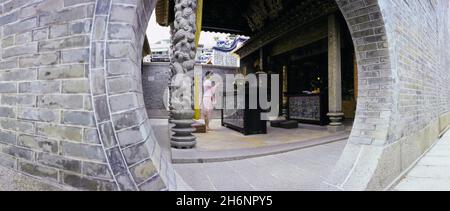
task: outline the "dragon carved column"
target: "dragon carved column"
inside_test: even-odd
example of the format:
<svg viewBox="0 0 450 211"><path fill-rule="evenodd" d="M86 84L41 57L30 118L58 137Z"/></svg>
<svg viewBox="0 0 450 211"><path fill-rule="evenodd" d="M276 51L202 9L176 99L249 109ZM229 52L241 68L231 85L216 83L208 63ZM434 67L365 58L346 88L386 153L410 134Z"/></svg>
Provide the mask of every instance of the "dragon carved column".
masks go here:
<svg viewBox="0 0 450 211"><path fill-rule="evenodd" d="M191 148L196 146L196 137L191 134L196 130L192 128L194 114L192 96L192 92L193 82L192 78L186 74L193 70L195 65L196 47L195 41L196 25L196 16L197 0L175 0L175 17L173 25L171 27L171 46L172 50L170 67L172 76L171 81L169 85L171 94L170 99L171 121L175 126L170 130L174 133L171 138L171 146L177 148Z"/></svg>

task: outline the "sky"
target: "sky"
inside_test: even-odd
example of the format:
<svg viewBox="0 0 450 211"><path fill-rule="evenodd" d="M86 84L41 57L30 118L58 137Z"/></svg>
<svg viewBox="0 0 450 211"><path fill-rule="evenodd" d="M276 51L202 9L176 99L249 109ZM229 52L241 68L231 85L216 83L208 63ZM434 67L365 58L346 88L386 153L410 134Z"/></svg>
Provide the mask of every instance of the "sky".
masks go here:
<svg viewBox="0 0 450 211"><path fill-rule="evenodd" d="M158 25L156 21L155 12L153 12L147 31L147 35L149 40L150 45L164 39L168 39L170 38L169 27L162 27ZM205 47L210 48L214 46L215 42L214 37L218 36L221 37L225 37L226 35L227 34L220 33L202 32L201 34L199 43L204 45Z"/></svg>

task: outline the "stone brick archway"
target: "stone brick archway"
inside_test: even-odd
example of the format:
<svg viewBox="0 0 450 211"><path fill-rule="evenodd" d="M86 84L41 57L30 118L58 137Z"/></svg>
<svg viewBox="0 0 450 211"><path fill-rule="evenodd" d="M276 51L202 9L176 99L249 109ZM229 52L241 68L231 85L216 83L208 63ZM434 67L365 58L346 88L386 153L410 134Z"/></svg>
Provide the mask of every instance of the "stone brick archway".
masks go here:
<svg viewBox="0 0 450 211"><path fill-rule="evenodd" d="M14 169L30 176L64 186L92 190L173 190L177 188L176 176L168 158L163 156L154 136L143 103L140 62L145 30L156 0L115 0L69 1L60 0L24 1L6 0L0 2L1 55L0 64L0 165ZM360 92L356 119L349 143L336 167L325 188L344 190L379 190L386 187L433 143L438 134L450 123L450 94L448 68L450 64L450 45L445 40L450 35L448 1L443 0L422 4L417 1L336 0L346 20L352 35L357 56ZM420 85L416 86L410 81L414 79ZM425 54L416 54L425 50Z"/></svg>
<svg viewBox="0 0 450 211"><path fill-rule="evenodd" d="M331 176L325 182L324 189L353 190L364 190L372 188L379 189L384 188L387 184L376 187L369 187L369 183L380 178L373 178L374 174L373 170L384 164L376 163L381 156L382 147L387 144L388 131L393 107L392 100L394 94L391 90L382 88L394 86L394 73L392 72L389 51L389 46L384 17L380 8L379 1L369 1L361 0L357 1L337 0L338 5L346 21L351 34L355 49L356 59L358 70L358 97L357 101L358 105L352 131L346 147ZM355 171L359 166L366 175L358 175ZM370 157L368 160L361 160L361 155L366 155ZM379 151L367 149L378 146L381 147ZM371 124L366 124L368 119L371 119ZM377 92L372 96L367 93ZM378 106L369 106L374 104Z"/></svg>
<svg viewBox="0 0 450 211"><path fill-rule="evenodd" d="M444 76L443 81L449 81L449 59L442 59L441 55L449 55L447 38L450 26L448 22L449 12L449 1L437 1L424 6L415 2L363 0L352 1L348 0L337 0L340 9L344 15L352 35L358 63L359 89L357 112L352 132L348 144L330 177L325 182L325 189L344 190L382 190L388 188L399 177L437 140L439 135L450 123L448 97L443 97L450 91L437 88L449 82L441 83L439 77ZM413 54L419 48L427 49L433 56ZM425 74L421 71L437 72L437 75ZM406 100L409 98L426 100ZM420 14L413 19L414 14ZM428 92L428 97L422 94ZM427 37L434 37L434 41ZM435 109L428 107L433 105Z"/></svg>
<svg viewBox="0 0 450 211"><path fill-rule="evenodd" d="M442 59L441 55L448 55L445 38L448 34L449 27L447 22L438 20L447 20L449 3L445 0L433 2L428 5L408 2L367 0L336 0L339 7L345 18L353 39L359 71L358 76L360 92L355 122L348 144L332 175L325 183L325 189L352 190L380 190L387 187L421 155L437 138L439 133L450 124L448 98L436 101L450 90L443 90L435 86L417 86L410 83L414 80L426 84L438 83L438 86L446 86L445 83L439 83L442 74L448 83L448 59ZM422 69L437 73L437 75L427 75L427 79L420 77L421 71L417 68L411 71L411 62L413 69L419 65ZM427 55L418 55L414 52L431 47ZM435 33L435 43L429 39L426 31ZM409 18L418 11L422 19ZM430 104L439 108L434 110L425 110ZM398 29L407 26L411 26L400 33ZM406 16L410 24L405 24L403 20ZM416 21L421 27L411 27ZM411 104L422 109L410 109ZM405 59L404 55L408 55L413 61ZM431 95L425 96L420 93L426 92ZM411 37L420 34L421 38ZM410 101L411 97L419 100ZM415 90L415 95L409 92ZM416 48L410 46L421 46ZM401 11L401 15L396 15Z"/></svg>
<svg viewBox="0 0 450 211"><path fill-rule="evenodd" d="M145 30L155 5L156 0L108 0L74 1L57 0L29 1L6 0L0 2L0 83L1 89L0 122L0 165L10 168L37 179L68 189L95 190L172 190L176 189L175 171L171 168L169 158L163 156L154 136L147 117L143 102L140 70L142 49Z"/></svg>
<svg viewBox="0 0 450 211"><path fill-rule="evenodd" d="M97 127L104 150L118 186L122 190L174 190L176 184L174 172L170 164L170 158L164 156L153 133L144 104L141 75L142 51L147 26L156 3L154 0L122 1L124 2L97 0L95 11L93 19L93 29L91 37L90 76L92 99Z"/></svg>

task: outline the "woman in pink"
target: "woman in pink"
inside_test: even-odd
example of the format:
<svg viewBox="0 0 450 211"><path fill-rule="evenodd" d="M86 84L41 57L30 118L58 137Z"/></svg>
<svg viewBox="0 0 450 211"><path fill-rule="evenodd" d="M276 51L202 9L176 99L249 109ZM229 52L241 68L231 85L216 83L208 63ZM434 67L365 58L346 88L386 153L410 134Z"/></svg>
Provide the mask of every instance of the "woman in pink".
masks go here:
<svg viewBox="0 0 450 211"><path fill-rule="evenodd" d="M212 81L211 78L213 74L209 70L206 74L205 79L203 85L203 99L202 103L203 107L203 113L205 121L206 130L209 131L210 129L210 120L211 120L214 108L215 100L215 94L216 86L214 86Z"/></svg>

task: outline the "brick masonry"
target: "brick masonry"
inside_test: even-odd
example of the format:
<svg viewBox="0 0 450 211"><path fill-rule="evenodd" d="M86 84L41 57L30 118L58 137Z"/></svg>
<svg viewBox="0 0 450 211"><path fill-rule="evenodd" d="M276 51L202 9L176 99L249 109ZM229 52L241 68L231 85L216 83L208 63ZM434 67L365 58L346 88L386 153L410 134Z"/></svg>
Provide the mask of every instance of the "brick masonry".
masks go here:
<svg viewBox="0 0 450 211"><path fill-rule="evenodd" d="M146 114L142 92L140 65L143 39L146 27L155 4L155 0L43 0L39 1L27 0L0 0L0 164L16 170L27 175L63 186L84 190L173 190L176 184L174 172L169 163L169 158L163 157L155 139Z"/></svg>
<svg viewBox="0 0 450 211"><path fill-rule="evenodd" d="M170 79L170 74L169 63L144 63L142 73L142 82L143 90L153 90L151 91L144 91L144 99L147 111L148 117L152 119L164 118L162 119L168 118L168 113L165 107L163 99L164 99L164 92L168 87L168 83ZM221 75L224 80L225 78L225 74L235 74L238 68L234 67L230 67L209 65L204 65L196 64L196 69L201 69L204 75L208 70L216 74ZM215 111L213 115L215 119L216 118L221 118L221 111Z"/></svg>
<svg viewBox="0 0 450 211"><path fill-rule="evenodd" d="M85 190L172 190L176 188L175 173L167 157L163 156L150 125L144 103L141 70L141 53L145 30L156 0L0 0L0 164L30 176L67 187ZM450 123L450 76L449 72L450 62L450 17L448 0L419 1L375 0L336 0L347 22L354 40L358 60L360 92L356 119L350 140L332 176L327 180L328 188L347 190L383 189L391 182L432 144L440 131Z"/></svg>
<svg viewBox="0 0 450 211"><path fill-rule="evenodd" d="M448 120L450 109L450 84L449 19L449 2L445 0L428 1L366 0L336 0L346 19L352 35L356 49L359 72L359 95L356 119L348 145L330 178L326 182L328 188L342 190L382 190L394 181L437 140L439 133L450 124Z"/></svg>

